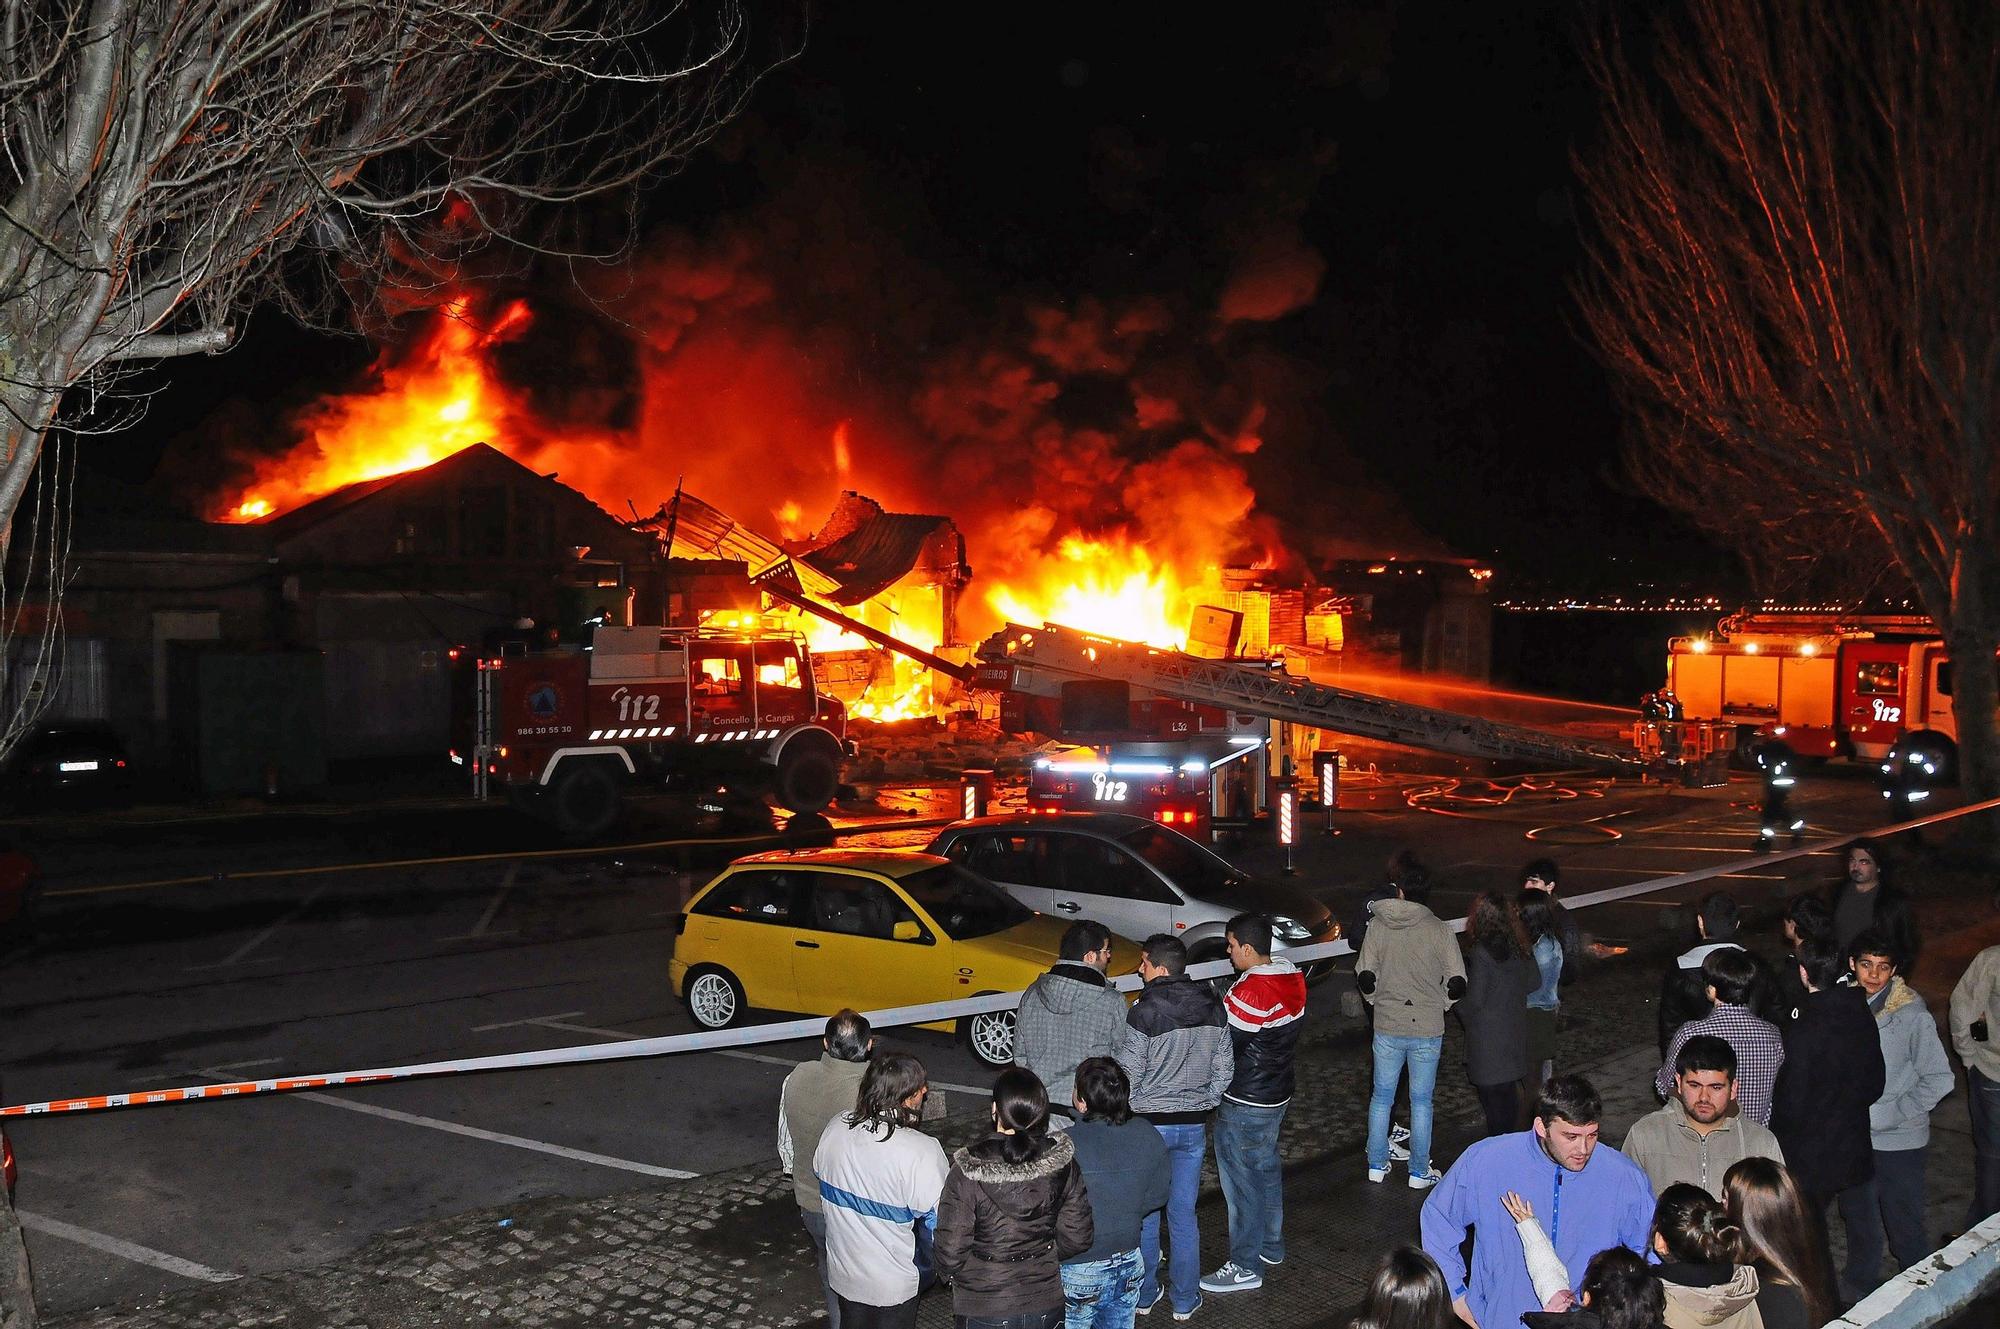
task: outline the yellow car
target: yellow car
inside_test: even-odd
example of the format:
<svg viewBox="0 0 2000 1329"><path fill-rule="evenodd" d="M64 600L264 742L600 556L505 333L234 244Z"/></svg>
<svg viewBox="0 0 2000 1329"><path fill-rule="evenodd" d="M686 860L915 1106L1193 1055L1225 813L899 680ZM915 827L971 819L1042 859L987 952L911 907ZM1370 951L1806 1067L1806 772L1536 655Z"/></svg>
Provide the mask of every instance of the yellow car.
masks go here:
<svg viewBox="0 0 2000 1329"><path fill-rule="evenodd" d="M845 1007L866 1011L1024 989L1059 959L1059 941L1068 923L1033 913L989 881L939 856L905 851L833 850L767 852L737 860L693 897L682 917L668 975L698 1025L712 1030L727 1027L751 1007L829 1015ZM991 1067L1011 1065L1015 1013L1006 1011L925 1026L960 1034L975 1057ZM1136 970L1138 947L1125 942L1113 974Z"/></svg>

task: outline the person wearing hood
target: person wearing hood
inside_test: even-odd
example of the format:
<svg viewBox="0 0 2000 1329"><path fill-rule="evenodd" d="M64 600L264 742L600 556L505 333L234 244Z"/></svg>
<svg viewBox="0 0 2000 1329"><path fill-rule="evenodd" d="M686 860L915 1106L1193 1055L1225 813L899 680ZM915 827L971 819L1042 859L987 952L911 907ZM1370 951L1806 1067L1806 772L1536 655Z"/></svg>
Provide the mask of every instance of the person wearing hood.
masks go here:
<svg viewBox="0 0 2000 1329"><path fill-rule="evenodd" d="M1031 1072L1047 1086L1067 1086L1073 1083L1077 1067L1087 1058L1111 1055L1127 1014L1127 1003L1106 977L1113 949L1112 935L1103 924L1088 919L1071 923L1060 940L1059 961L1027 988L1018 1009L1013 1049L1013 1065ZM1071 1111L1067 1104L1051 1104L1051 1112L1067 1117Z"/></svg>
<svg viewBox="0 0 2000 1329"><path fill-rule="evenodd" d="M1760 1279L1754 1266L1736 1263L1742 1235L1721 1204L1708 1192L1690 1184L1675 1184L1660 1195L1655 1211L1651 1249L1660 1261L1654 1271L1664 1288L1666 1329L1764 1329L1758 1302Z"/></svg>
<svg viewBox="0 0 2000 1329"><path fill-rule="evenodd" d="M1425 880L1399 884L1396 898L1379 902L1357 961L1356 984L1374 1011L1373 1057L1374 1069L1366 1154L1369 1181L1383 1182L1389 1167L1389 1123L1398 1083L1407 1067L1411 1108L1409 1186L1421 1190L1435 1185L1440 1176L1430 1159L1435 1084L1443 1041L1445 1012L1466 993L1464 959L1454 935L1426 905L1431 885Z"/></svg>
<svg viewBox="0 0 2000 1329"><path fill-rule="evenodd" d="M1884 932L1869 929L1858 936L1849 950L1852 976L1875 1016L1885 1074L1885 1088L1869 1110L1874 1179L1841 1193L1839 1207L1847 1238L1847 1263L1842 1275L1843 1294L1857 1300L1880 1283L1884 1236L1898 1272L1918 1262L1935 1248L1926 1234L1927 1191L1925 1173L1930 1129L1929 1112L1953 1090L1954 1077L1934 1020L1920 995L1898 975L1897 941Z"/></svg>
<svg viewBox="0 0 2000 1329"><path fill-rule="evenodd" d="M1090 1249L1094 1234L1092 1209L1068 1136L1048 1131L1048 1096L1039 1079L1018 1067L1001 1073L993 1087L992 1135L955 1153L939 1199L932 1259L938 1277L953 1282L953 1312L959 1329L1058 1329L1066 1315L1061 1263Z"/></svg>
<svg viewBox="0 0 2000 1329"><path fill-rule="evenodd" d="M1226 928L1227 951L1238 975L1223 1001L1233 1049L1234 1072L1216 1116L1216 1160L1227 1207L1230 1256L1223 1266L1200 1280L1203 1291L1223 1293L1261 1288L1264 1268L1284 1261L1282 1167L1278 1139L1295 1084L1294 1057L1308 996L1304 976L1290 960L1272 956L1273 928L1268 916L1246 912L1231 919Z"/></svg>

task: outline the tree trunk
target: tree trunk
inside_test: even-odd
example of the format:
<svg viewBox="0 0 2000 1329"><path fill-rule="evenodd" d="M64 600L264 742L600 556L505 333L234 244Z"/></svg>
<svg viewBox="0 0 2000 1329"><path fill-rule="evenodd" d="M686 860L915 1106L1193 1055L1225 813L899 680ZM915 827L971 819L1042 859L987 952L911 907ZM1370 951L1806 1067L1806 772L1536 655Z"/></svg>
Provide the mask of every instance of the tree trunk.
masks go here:
<svg viewBox="0 0 2000 1329"><path fill-rule="evenodd" d="M1953 709L1958 731L1958 778L1966 803L2000 797L2000 725L1996 725L1996 708L2000 706L2000 666L1996 666L1995 648L2000 646L2000 628L1981 609L1970 607L1972 612L1961 612L1947 639L1950 652ZM2000 818L1988 814L1966 818L1966 828L1989 858L2000 857Z"/></svg>

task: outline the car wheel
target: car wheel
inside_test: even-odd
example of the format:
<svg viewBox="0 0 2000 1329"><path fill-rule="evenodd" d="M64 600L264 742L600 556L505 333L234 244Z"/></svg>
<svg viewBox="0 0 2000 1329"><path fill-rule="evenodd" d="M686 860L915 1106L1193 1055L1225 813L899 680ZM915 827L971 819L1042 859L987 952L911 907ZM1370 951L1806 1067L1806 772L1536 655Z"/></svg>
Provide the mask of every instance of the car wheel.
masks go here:
<svg viewBox="0 0 2000 1329"><path fill-rule="evenodd" d="M1217 961L1227 961L1229 957L1226 943L1220 939L1196 944L1189 952L1188 963L1193 965ZM1206 980L1218 997L1225 994L1236 978L1234 972L1227 972Z"/></svg>
<svg viewBox="0 0 2000 1329"><path fill-rule="evenodd" d="M1016 1012L1010 1010L970 1016L961 1021L961 1032L967 1048L978 1062L991 1069L1005 1069L1013 1064Z"/></svg>
<svg viewBox="0 0 2000 1329"><path fill-rule="evenodd" d="M691 1016L697 1025L709 1030L725 1029L740 1020L748 1005L740 982L726 970L712 966L702 966L691 971L684 983L683 996Z"/></svg>

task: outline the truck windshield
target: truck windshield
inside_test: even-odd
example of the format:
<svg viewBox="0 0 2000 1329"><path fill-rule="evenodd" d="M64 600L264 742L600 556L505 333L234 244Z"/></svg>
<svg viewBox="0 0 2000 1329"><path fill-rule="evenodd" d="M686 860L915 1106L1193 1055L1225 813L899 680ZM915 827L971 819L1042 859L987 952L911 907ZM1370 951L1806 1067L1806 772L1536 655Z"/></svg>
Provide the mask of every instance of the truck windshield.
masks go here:
<svg viewBox="0 0 2000 1329"><path fill-rule="evenodd" d="M1032 918L1032 912L990 882L961 867L947 863L899 879L898 884L952 940L964 940L997 933Z"/></svg>
<svg viewBox="0 0 2000 1329"><path fill-rule="evenodd" d="M1181 890L1196 898L1211 898L1224 892L1240 874L1225 861L1184 837L1158 826L1146 825L1133 829L1118 837L1120 842L1151 864Z"/></svg>

